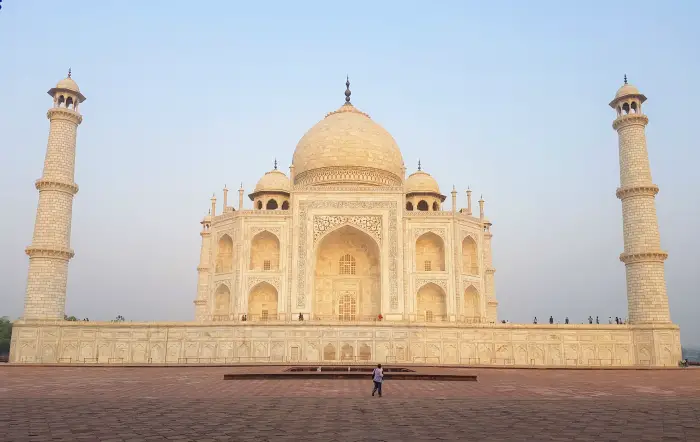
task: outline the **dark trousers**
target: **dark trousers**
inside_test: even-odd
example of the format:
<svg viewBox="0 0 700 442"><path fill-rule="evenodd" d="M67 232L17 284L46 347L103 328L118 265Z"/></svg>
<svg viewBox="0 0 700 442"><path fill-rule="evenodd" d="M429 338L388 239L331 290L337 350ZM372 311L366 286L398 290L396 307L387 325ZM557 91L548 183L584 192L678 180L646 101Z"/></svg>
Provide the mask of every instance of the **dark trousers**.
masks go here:
<svg viewBox="0 0 700 442"><path fill-rule="evenodd" d="M379 396L382 396L382 382L380 382L374 381L374 387L372 393L373 394L376 392L378 392Z"/></svg>

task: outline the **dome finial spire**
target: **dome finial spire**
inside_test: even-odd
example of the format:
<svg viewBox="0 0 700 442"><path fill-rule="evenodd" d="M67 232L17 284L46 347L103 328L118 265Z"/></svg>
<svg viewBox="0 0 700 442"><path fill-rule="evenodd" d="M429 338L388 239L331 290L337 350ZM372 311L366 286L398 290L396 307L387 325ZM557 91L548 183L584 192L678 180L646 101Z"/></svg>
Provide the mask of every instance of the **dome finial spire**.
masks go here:
<svg viewBox="0 0 700 442"><path fill-rule="evenodd" d="M72 72L71 68L69 66L68 73L68 78L71 78Z"/></svg>
<svg viewBox="0 0 700 442"><path fill-rule="evenodd" d="M423 170L421 168L421 162L419 158L418 161L418 171L419 171Z"/></svg>
<svg viewBox="0 0 700 442"><path fill-rule="evenodd" d="M275 157L274 162L274 170L277 170L278 166L277 164L277 160Z"/></svg>
<svg viewBox="0 0 700 442"><path fill-rule="evenodd" d="M625 75L624 73L624 83L625 85L628 84L627 77L626 73Z"/></svg>
<svg viewBox="0 0 700 442"><path fill-rule="evenodd" d="M346 104L351 104L350 102L350 98L351 94L350 87L349 76L346 75L346 83L345 100Z"/></svg>

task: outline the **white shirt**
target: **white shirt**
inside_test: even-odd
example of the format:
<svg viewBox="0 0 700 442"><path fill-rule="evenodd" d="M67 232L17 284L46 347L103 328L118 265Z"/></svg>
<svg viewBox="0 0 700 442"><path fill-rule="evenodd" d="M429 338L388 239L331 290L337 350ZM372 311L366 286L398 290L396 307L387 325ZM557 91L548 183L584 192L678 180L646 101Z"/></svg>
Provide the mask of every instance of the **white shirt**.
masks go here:
<svg viewBox="0 0 700 442"><path fill-rule="evenodd" d="M383 369L381 368L375 368L373 371L374 379L373 377L374 382L382 382L383 378Z"/></svg>

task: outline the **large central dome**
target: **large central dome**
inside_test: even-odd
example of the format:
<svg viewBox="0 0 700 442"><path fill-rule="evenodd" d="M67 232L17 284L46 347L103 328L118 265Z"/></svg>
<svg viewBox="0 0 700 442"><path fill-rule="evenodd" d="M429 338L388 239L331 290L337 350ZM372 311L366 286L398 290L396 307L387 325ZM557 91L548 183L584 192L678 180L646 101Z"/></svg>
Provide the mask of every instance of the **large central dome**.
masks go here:
<svg viewBox="0 0 700 442"><path fill-rule="evenodd" d="M346 103L336 111L330 113L306 133L299 142L293 155L294 175L294 183L298 185L321 185L348 184L386 186L401 186L403 181L404 165L401 153L394 139L389 133L366 114L355 108L349 101L350 92L346 90Z"/></svg>

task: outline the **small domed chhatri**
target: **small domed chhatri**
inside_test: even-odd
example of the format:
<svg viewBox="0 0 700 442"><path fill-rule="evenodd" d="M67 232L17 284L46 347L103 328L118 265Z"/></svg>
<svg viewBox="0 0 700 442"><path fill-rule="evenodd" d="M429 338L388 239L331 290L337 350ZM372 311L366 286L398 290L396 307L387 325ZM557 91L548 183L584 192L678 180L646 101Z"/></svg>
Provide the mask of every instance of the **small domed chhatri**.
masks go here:
<svg viewBox="0 0 700 442"><path fill-rule="evenodd" d="M328 114L325 118L311 128L299 141L293 156L294 174L294 183L298 185L325 185L329 184L387 186L401 186L404 174L404 162L396 141L385 129L375 122L365 113L360 111L350 103L349 79L346 83L345 103L337 110Z"/></svg>
<svg viewBox="0 0 700 442"><path fill-rule="evenodd" d="M253 193L249 194L249 198L254 202L254 208L257 210L289 210L290 191L291 189L289 178L282 172L278 168L277 161L275 158L273 170L266 172L258 182Z"/></svg>
<svg viewBox="0 0 700 442"><path fill-rule="evenodd" d="M256 185L254 191L259 192L265 191L272 192L290 192L290 182L288 177L284 173L277 169L273 169L272 171L266 172Z"/></svg>
<svg viewBox="0 0 700 442"><path fill-rule="evenodd" d="M418 166L418 170L410 175L406 180L404 184L404 191L406 195L406 210L410 211L414 210L425 211L437 211L441 210L441 204L447 197L441 194L437 181L428 173L423 170L419 159Z"/></svg>
<svg viewBox="0 0 700 442"><path fill-rule="evenodd" d="M418 170L410 175L406 180L404 186L406 194L421 193L427 193L440 194L439 186L436 180L428 173L422 170L420 165Z"/></svg>
<svg viewBox="0 0 700 442"><path fill-rule="evenodd" d="M71 103L81 103L87 99L81 92L77 84L73 79L71 69L69 68L67 77L59 81L56 86L48 91L48 94L55 97L55 103L58 105L67 103L69 98ZM63 97L62 102L60 97Z"/></svg>
<svg viewBox="0 0 700 442"><path fill-rule="evenodd" d="M193 322L117 323L93 322L64 324L68 260L73 257L70 241L76 139L81 114L69 105L79 102L79 90L70 78L53 88L54 106L47 113L51 125L43 177L34 183L40 193L33 242L26 250L30 258L23 319L16 321L9 354L11 363L99 363L164 364L181 362L311 364L353 361L371 363L570 367L631 366L659 367L676 365L681 356L679 328L670 322L664 272L653 198L658 190L651 180L644 129L648 119L642 112L643 95L630 85L623 85L612 104L618 113L612 126L618 130L621 180L617 195L623 201L624 251L619 258L625 263L630 326L581 324L505 324L498 320L490 220L486 216L483 196L472 215L472 192L467 186L465 207L459 208L457 187L452 184L450 209L446 210L438 181L418 164L418 170L406 178L403 158L392 135L352 105L348 79L344 104L308 131L298 143L287 177L277 166L262 175L251 194L252 207L244 207L245 188L238 188L238 208L229 204L229 189L225 186L218 211L216 194L210 197L211 210L200 222L201 244ZM237 169L251 167L243 151Z"/></svg>

